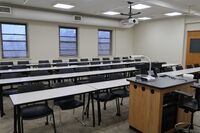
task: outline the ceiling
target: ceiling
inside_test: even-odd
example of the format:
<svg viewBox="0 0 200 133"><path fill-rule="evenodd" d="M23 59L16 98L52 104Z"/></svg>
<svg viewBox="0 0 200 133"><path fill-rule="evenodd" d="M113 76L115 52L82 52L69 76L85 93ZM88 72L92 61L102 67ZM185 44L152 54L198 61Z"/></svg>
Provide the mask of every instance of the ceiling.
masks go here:
<svg viewBox="0 0 200 133"><path fill-rule="evenodd" d="M12 6L16 6L32 8L49 10L56 11L60 11L68 13L84 15L88 15L105 17L121 19L125 17L120 15L112 16L107 16L102 14L102 12L110 11L114 11L119 12L128 13L128 7L127 0L28 0L26 4L22 4L27 0L0 0L0 5L4 4ZM189 10L192 14L194 12L200 16L200 0L128 0L136 3L134 4L146 4L151 6L151 8L140 10L143 13L135 17L150 17L154 19L166 17L162 14L177 11L185 14L189 12ZM57 2L61 3L74 5L75 7L69 10L65 10L52 7L55 3L59 3ZM133 10L134 12L138 12L138 10Z"/></svg>

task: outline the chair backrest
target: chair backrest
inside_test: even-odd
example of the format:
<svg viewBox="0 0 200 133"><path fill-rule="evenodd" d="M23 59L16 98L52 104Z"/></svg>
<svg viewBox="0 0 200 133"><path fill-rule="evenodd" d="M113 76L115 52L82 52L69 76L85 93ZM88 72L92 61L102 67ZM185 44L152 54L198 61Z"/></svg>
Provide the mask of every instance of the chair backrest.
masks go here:
<svg viewBox="0 0 200 133"><path fill-rule="evenodd" d="M44 84L40 83L34 83L36 84L31 84L18 86L18 93L22 93L36 91L43 90L47 89Z"/></svg>
<svg viewBox="0 0 200 133"><path fill-rule="evenodd" d="M105 57L101 59L103 59L103 61L109 61L111 59L109 57Z"/></svg>
<svg viewBox="0 0 200 133"><path fill-rule="evenodd" d="M123 73L122 73L111 73L113 74L109 74L109 80L113 80L126 78L125 77Z"/></svg>
<svg viewBox="0 0 200 133"><path fill-rule="evenodd" d="M120 60L120 57L114 57L113 60Z"/></svg>
<svg viewBox="0 0 200 133"><path fill-rule="evenodd" d="M0 62L0 65L13 65L13 62Z"/></svg>
<svg viewBox="0 0 200 133"><path fill-rule="evenodd" d="M69 59L69 62L78 62L78 60L76 59Z"/></svg>
<svg viewBox="0 0 200 133"><path fill-rule="evenodd" d="M168 72L173 71L172 67L170 66L168 67L164 67L163 70L164 72Z"/></svg>
<svg viewBox="0 0 200 133"><path fill-rule="evenodd" d="M82 62L86 61L85 62L89 61L89 59L87 58L83 58L79 60Z"/></svg>
<svg viewBox="0 0 200 133"><path fill-rule="evenodd" d="M113 65L111 66L113 70L114 69L125 68L125 65L121 64L119 65Z"/></svg>
<svg viewBox="0 0 200 133"><path fill-rule="evenodd" d="M126 59L125 60L130 58L126 57L122 57L122 59Z"/></svg>
<svg viewBox="0 0 200 133"><path fill-rule="evenodd" d="M188 64L187 66L186 64L186 68L193 68L193 65L192 64Z"/></svg>
<svg viewBox="0 0 200 133"><path fill-rule="evenodd" d="M62 63L62 60L54 60L51 62L56 63Z"/></svg>
<svg viewBox="0 0 200 133"><path fill-rule="evenodd" d="M198 104L198 108L200 111L200 89L198 88L196 88L195 99L197 100Z"/></svg>
<svg viewBox="0 0 200 133"><path fill-rule="evenodd" d="M141 59L137 58L133 59L136 61L141 61Z"/></svg>
<svg viewBox="0 0 200 133"><path fill-rule="evenodd" d="M38 68L39 68L51 67L51 65L49 63L45 64L47 63L42 64L44 63L40 63L39 65L38 63Z"/></svg>
<svg viewBox="0 0 200 133"><path fill-rule="evenodd" d="M112 62L109 60L105 60L104 59L103 64L110 64Z"/></svg>
<svg viewBox="0 0 200 133"><path fill-rule="evenodd" d="M17 64L22 65L30 64L29 63L29 61L18 61Z"/></svg>
<svg viewBox="0 0 200 133"><path fill-rule="evenodd" d="M94 61L89 64L94 65L101 64L101 62L99 61Z"/></svg>
<svg viewBox="0 0 200 133"><path fill-rule="evenodd" d="M68 68L66 69L59 69L56 73L58 74L71 73L75 72L73 68Z"/></svg>
<svg viewBox="0 0 200 133"><path fill-rule="evenodd" d="M60 67L68 66L68 63L55 63L57 64L53 64L53 66Z"/></svg>
<svg viewBox="0 0 200 133"><path fill-rule="evenodd" d="M23 74L21 73L2 73L1 75L1 79L5 79L14 78L23 77Z"/></svg>
<svg viewBox="0 0 200 133"><path fill-rule="evenodd" d="M94 75L90 76L90 81L91 83L98 82L105 81L105 76L103 75Z"/></svg>
<svg viewBox="0 0 200 133"><path fill-rule="evenodd" d="M44 63L50 63L49 60L39 60L39 64Z"/></svg>
<svg viewBox="0 0 200 133"><path fill-rule="evenodd" d="M92 58L92 61L100 61L100 59L98 58Z"/></svg>
<svg viewBox="0 0 200 133"><path fill-rule="evenodd" d="M112 63L120 63L122 61L118 60L113 60Z"/></svg>
<svg viewBox="0 0 200 133"><path fill-rule="evenodd" d="M75 72L82 72L89 71L91 70L87 67L78 67L80 68L75 68Z"/></svg>
<svg viewBox="0 0 200 133"><path fill-rule="evenodd" d="M40 70L38 71L33 71L29 72L29 76L37 76L47 75L51 74L47 71L49 70Z"/></svg>
<svg viewBox="0 0 200 133"><path fill-rule="evenodd" d="M98 69L102 70L106 70L111 69L111 66L100 66L100 68Z"/></svg>
<svg viewBox="0 0 200 133"><path fill-rule="evenodd" d="M81 61L83 62L79 62L76 64L81 65L89 65L89 62L87 62Z"/></svg>
<svg viewBox="0 0 200 133"><path fill-rule="evenodd" d="M196 67L200 67L200 65L199 64L195 64L192 66Z"/></svg>
<svg viewBox="0 0 200 133"><path fill-rule="evenodd" d="M177 65L176 68L176 70L183 70L183 69L182 65Z"/></svg>
<svg viewBox="0 0 200 133"><path fill-rule="evenodd" d="M0 70L8 70L10 68L7 66L0 66Z"/></svg>
<svg viewBox="0 0 200 133"><path fill-rule="evenodd" d="M22 65L14 65L13 64L12 69L25 69L29 67L30 66Z"/></svg>

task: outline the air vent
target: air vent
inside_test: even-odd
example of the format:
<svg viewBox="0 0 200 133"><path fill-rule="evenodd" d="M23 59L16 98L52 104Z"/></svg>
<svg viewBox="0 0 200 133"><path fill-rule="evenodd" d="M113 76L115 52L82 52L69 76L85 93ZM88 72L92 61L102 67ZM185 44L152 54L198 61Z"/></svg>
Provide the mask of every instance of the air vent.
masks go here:
<svg viewBox="0 0 200 133"><path fill-rule="evenodd" d="M74 17L73 15L73 20L76 22L80 22L82 20L82 16L76 15Z"/></svg>
<svg viewBox="0 0 200 133"><path fill-rule="evenodd" d="M1 6L0 7L0 14L11 14L11 7Z"/></svg>

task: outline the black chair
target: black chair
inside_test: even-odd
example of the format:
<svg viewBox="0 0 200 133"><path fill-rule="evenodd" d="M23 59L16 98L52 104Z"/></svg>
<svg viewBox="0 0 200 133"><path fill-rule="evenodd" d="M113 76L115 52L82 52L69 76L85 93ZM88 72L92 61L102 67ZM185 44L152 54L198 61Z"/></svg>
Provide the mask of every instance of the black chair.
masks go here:
<svg viewBox="0 0 200 133"><path fill-rule="evenodd" d="M7 66L0 66L0 70L8 70L10 68Z"/></svg>
<svg viewBox="0 0 200 133"><path fill-rule="evenodd" d="M172 67L170 66L168 67L164 67L163 70L164 72L168 72L173 71Z"/></svg>
<svg viewBox="0 0 200 133"><path fill-rule="evenodd" d="M200 79L200 73L198 72L193 73L194 75L194 79ZM187 70L188 69L193 68L195 67L191 64L190 64L186 65Z"/></svg>
<svg viewBox="0 0 200 133"><path fill-rule="evenodd" d="M176 70L183 70L183 69L182 65L177 65L176 68Z"/></svg>
<svg viewBox="0 0 200 133"><path fill-rule="evenodd" d="M119 98L121 98L121 105L123 105L123 100L124 98L129 96L129 91L127 90L128 88L128 86L124 86L120 87L114 88L111 90L111 94L112 92L118 99L117 98L118 102L118 115L120 115L120 111ZM121 79L125 78L125 75L122 73L113 73L115 74L110 74L109 76L109 80L114 80Z"/></svg>
<svg viewBox="0 0 200 133"><path fill-rule="evenodd" d="M17 78L25 76L21 73L2 73L1 75L1 79L4 79ZM8 96L14 94L16 94L18 91L18 89L13 87L13 85L8 85L11 87L8 89L3 89L3 96Z"/></svg>
<svg viewBox="0 0 200 133"><path fill-rule="evenodd" d="M82 62L88 62L89 61L88 58L83 58L79 60Z"/></svg>
<svg viewBox="0 0 200 133"><path fill-rule="evenodd" d="M196 67L200 67L200 65L199 64L195 64L193 65L196 69Z"/></svg>
<svg viewBox="0 0 200 133"><path fill-rule="evenodd" d="M113 60L112 63L120 63L122 61L118 60Z"/></svg>
<svg viewBox="0 0 200 133"><path fill-rule="evenodd" d="M39 64L46 63L50 64L48 63L50 63L49 60L39 60Z"/></svg>
<svg viewBox="0 0 200 133"><path fill-rule="evenodd" d="M69 59L69 65L78 65L78 59Z"/></svg>
<svg viewBox="0 0 200 133"><path fill-rule="evenodd" d="M68 66L68 63L55 63L57 64L53 64L53 66L58 67L63 67Z"/></svg>
<svg viewBox="0 0 200 133"><path fill-rule="evenodd" d="M125 68L125 65L121 64L119 65L112 65L111 67L112 69L116 69Z"/></svg>
<svg viewBox="0 0 200 133"><path fill-rule="evenodd" d="M69 73L74 73L75 72L73 68L67 68L65 69L58 69L56 72L56 74L60 74Z"/></svg>
<svg viewBox="0 0 200 133"><path fill-rule="evenodd" d="M111 59L108 57L103 57L102 60L105 61L109 61Z"/></svg>
<svg viewBox="0 0 200 133"><path fill-rule="evenodd" d="M100 59L98 58L92 58L92 61L100 61Z"/></svg>
<svg viewBox="0 0 200 133"><path fill-rule="evenodd" d="M177 132L181 132L186 129L184 129L186 126L188 129L188 133L191 131L189 130L194 128L193 120L194 116L194 113L200 110L200 90L199 85L193 85L192 87L196 88L195 98L193 98L193 95L185 92L179 91L175 91L175 95L176 93L178 97L178 107L184 109L184 112L189 113L187 112L191 112L192 113L190 122L189 124L187 123L181 122L175 125L175 129L179 129L178 130ZM184 128L180 128L178 127L183 125L187 125L185 126L184 127ZM198 124L197 126L199 127Z"/></svg>
<svg viewBox="0 0 200 133"><path fill-rule="evenodd" d="M103 61L103 64L107 64L111 63L110 58L106 57L102 58L103 59L102 63Z"/></svg>
<svg viewBox="0 0 200 133"><path fill-rule="evenodd" d="M122 57L123 60L125 60L129 59L129 57Z"/></svg>
<svg viewBox="0 0 200 133"><path fill-rule="evenodd" d="M23 65L14 65L13 64L12 69L24 69L29 68L29 66Z"/></svg>
<svg viewBox="0 0 200 133"><path fill-rule="evenodd" d="M0 65L13 65L13 62L0 62Z"/></svg>
<svg viewBox="0 0 200 133"><path fill-rule="evenodd" d="M61 110L68 110L77 108L83 106L83 111L84 113L85 105L85 97L84 95L83 101L76 100L74 95L72 96L67 96L54 99L54 105L59 106ZM71 86L75 84L72 82L67 81L69 82L64 82L55 84L54 83L53 88L57 88ZM61 122L61 118L60 116L60 120ZM84 116L83 114L82 117Z"/></svg>
<svg viewBox="0 0 200 133"><path fill-rule="evenodd" d="M113 60L120 60L120 57L114 57Z"/></svg>
<svg viewBox="0 0 200 133"><path fill-rule="evenodd" d="M47 63L40 63L39 65L38 63L38 68L42 68L51 67L51 64Z"/></svg>
<svg viewBox="0 0 200 133"><path fill-rule="evenodd" d="M102 63L99 61L93 61L89 63L92 65L97 65Z"/></svg>
<svg viewBox="0 0 200 133"><path fill-rule="evenodd" d="M29 72L29 76L37 76L47 75L51 74L47 71L49 70L39 70L37 71L31 71Z"/></svg>
<svg viewBox="0 0 200 133"><path fill-rule="evenodd" d="M100 126L101 118L101 110L100 103L103 102L104 104L104 110L106 110L106 103L109 101L111 101L117 98L116 97L113 93L112 94L109 88L108 89L95 92L94 93L92 97L92 98L96 100L98 104L97 103L98 109L98 116L99 118L98 123ZM90 82L95 83L93 82L98 82L105 81L105 76L103 75L93 75L95 76L90 76ZM118 104L116 99L117 115L118 113Z"/></svg>
<svg viewBox="0 0 200 133"><path fill-rule="evenodd" d="M76 84L84 84L89 82L89 80L88 76L83 76L85 77L77 77L75 81ZM87 67L78 67L80 68L75 68L75 72L86 72L91 70Z"/></svg>
<svg viewBox="0 0 200 133"><path fill-rule="evenodd" d="M29 63L29 61L18 61L17 64L22 65L30 64Z"/></svg>
<svg viewBox="0 0 200 133"><path fill-rule="evenodd" d="M190 64L186 65L186 67L187 69L192 68L193 68L193 65L191 64Z"/></svg>
<svg viewBox="0 0 200 133"><path fill-rule="evenodd" d="M100 68L98 69L102 70L106 70L111 69L111 66L109 65L107 66L100 66Z"/></svg>
<svg viewBox="0 0 200 133"><path fill-rule="evenodd" d="M54 114L53 110L48 106L47 101L46 101L42 103L38 103L28 104L20 107L19 112L22 131L22 133L24 132L23 125L23 121L26 120L32 120L41 118L46 117L46 123L44 124L48 125L48 116L51 115L52 115L53 121L54 133L56 133L56 128ZM22 93L35 91L44 90L46 89L44 85L40 83L39 84L35 84L23 85L18 87L18 93Z"/></svg>
<svg viewBox="0 0 200 133"><path fill-rule="evenodd" d="M62 63L62 60L54 60L51 62L56 63Z"/></svg>

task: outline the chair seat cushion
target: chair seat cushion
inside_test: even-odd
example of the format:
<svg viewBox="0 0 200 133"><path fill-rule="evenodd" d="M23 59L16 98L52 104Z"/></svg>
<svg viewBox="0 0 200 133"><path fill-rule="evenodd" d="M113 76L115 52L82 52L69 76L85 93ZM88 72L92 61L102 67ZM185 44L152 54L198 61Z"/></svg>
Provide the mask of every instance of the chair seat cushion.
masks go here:
<svg viewBox="0 0 200 133"><path fill-rule="evenodd" d="M118 97L122 98L127 97L129 96L129 92L127 90L121 89L115 89L117 90L112 90L112 93Z"/></svg>
<svg viewBox="0 0 200 133"><path fill-rule="evenodd" d="M195 99L187 102L184 102L180 107L188 111L193 112L198 111L198 103Z"/></svg>
<svg viewBox="0 0 200 133"><path fill-rule="evenodd" d="M52 113L54 111L47 106L49 105L43 104L32 104L34 105L29 105L21 108L20 113L21 117L26 120L27 118L27 120L30 119L35 119L43 117L48 115Z"/></svg>
<svg viewBox="0 0 200 133"><path fill-rule="evenodd" d="M109 101L115 99L116 97L114 94L105 92L101 92L100 94L99 92L99 96L98 98L96 93L95 95L94 93L93 98L102 102Z"/></svg>
<svg viewBox="0 0 200 133"><path fill-rule="evenodd" d="M64 102L63 100L60 102L57 101L57 106L58 106L63 110L67 110L77 108L81 106L83 106L83 102L75 100L67 101Z"/></svg>
<svg viewBox="0 0 200 133"><path fill-rule="evenodd" d="M16 88L10 88L12 89L7 89L3 90L3 94L4 96L8 96L13 94L17 94L18 93L18 89Z"/></svg>

